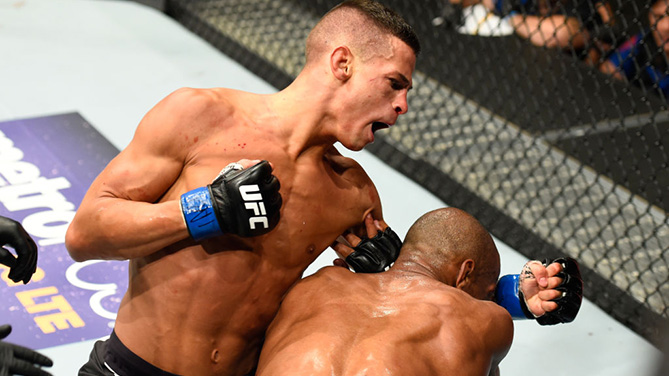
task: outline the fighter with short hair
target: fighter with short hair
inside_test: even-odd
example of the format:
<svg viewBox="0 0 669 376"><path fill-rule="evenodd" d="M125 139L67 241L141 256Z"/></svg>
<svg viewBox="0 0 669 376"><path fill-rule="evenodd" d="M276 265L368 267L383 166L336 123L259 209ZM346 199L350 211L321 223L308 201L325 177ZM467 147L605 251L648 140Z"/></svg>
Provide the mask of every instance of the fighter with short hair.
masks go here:
<svg viewBox="0 0 669 376"><path fill-rule="evenodd" d="M88 190L66 234L66 245L73 259L130 259L129 287L121 303L111 339L95 345L90 362L81 369L81 375L118 373L125 374L245 375L254 368L266 328L272 320L286 291L301 278L304 271L343 231L361 224L368 214L383 222L378 192L365 172L356 162L339 154L334 145L337 141L350 150L359 150L374 140L374 132L392 125L408 110L407 97L420 44L411 27L396 13L374 1L358 0L343 2L323 17L307 39L305 67L291 85L275 94L261 95L222 88L176 90L150 110L141 121L130 144L101 172ZM239 161L244 170L231 169L218 178L222 167Z"/></svg>

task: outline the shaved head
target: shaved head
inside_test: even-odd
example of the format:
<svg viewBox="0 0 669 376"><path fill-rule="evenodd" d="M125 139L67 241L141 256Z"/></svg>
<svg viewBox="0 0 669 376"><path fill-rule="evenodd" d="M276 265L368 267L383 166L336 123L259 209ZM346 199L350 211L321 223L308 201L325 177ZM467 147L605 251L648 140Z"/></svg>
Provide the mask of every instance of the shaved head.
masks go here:
<svg viewBox="0 0 669 376"><path fill-rule="evenodd" d="M306 56L307 65L340 46L347 46L364 61L377 56L385 56L392 53L391 38L395 37L400 39L410 47L417 56L420 51L420 44L414 31L400 16L390 9L374 1L368 0L348 0L331 9L312 30L307 39Z"/></svg>
<svg viewBox="0 0 669 376"><path fill-rule="evenodd" d="M449 265L458 265L468 258L475 261L477 272L485 273L492 272L499 273L499 255L493 240L489 233L474 217L459 209L453 208L442 208L427 213L418 219L409 230L405 239L404 245L410 253L416 253L441 273L445 273Z"/></svg>

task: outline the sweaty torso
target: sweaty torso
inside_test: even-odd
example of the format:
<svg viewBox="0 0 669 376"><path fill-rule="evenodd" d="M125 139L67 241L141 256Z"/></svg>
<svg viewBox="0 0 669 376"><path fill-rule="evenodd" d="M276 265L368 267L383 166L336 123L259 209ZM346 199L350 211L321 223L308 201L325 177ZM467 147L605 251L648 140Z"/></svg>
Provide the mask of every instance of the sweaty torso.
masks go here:
<svg viewBox="0 0 669 376"><path fill-rule="evenodd" d="M485 339L496 337L494 323L505 319L510 326L510 319L493 307L491 316L490 302L477 301L461 291L431 279L399 277L392 271L376 275L355 275L342 268L331 267L324 269L297 285L286 298L278 315L270 327L260 360L257 375L331 376L376 375L446 375L485 376L489 374L498 345Z"/></svg>
<svg viewBox="0 0 669 376"><path fill-rule="evenodd" d="M253 115L256 96L221 91L222 114L212 115L211 132L205 137L194 137L186 131L174 137L182 137L189 150L181 175L160 200L176 200L184 192L210 183L225 165L243 158L269 160L280 183L283 202L279 224L268 234L253 238L226 236L215 238L196 244L189 240L173 245L148 257L131 261L129 287L118 314L115 331L126 346L146 360L167 371L188 375L243 375L253 367L266 329L278 309L279 303L288 288L300 278L305 268L346 229L361 222L366 214L378 205L378 196L369 178L355 162L340 155L332 148L306 148L298 153L289 150L291 145L274 132L272 125L261 122ZM232 111L231 108L251 109Z"/></svg>

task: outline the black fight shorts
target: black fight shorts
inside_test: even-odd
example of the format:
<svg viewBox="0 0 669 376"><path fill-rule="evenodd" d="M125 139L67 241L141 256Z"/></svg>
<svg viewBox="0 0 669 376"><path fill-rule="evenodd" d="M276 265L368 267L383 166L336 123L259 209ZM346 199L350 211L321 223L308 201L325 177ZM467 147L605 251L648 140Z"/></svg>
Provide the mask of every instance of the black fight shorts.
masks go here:
<svg viewBox="0 0 669 376"><path fill-rule="evenodd" d="M164 371L147 362L132 352L119 340L113 330L109 339L105 341L98 341L95 343L88 362L81 367L78 374L80 376L179 376L174 374Z"/></svg>

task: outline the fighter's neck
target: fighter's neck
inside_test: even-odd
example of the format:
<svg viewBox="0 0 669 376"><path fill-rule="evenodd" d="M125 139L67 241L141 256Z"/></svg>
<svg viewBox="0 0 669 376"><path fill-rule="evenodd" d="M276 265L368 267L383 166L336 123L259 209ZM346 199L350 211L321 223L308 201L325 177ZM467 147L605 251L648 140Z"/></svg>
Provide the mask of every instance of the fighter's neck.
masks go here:
<svg viewBox="0 0 669 376"><path fill-rule="evenodd" d="M452 286L455 284L450 281L421 258L415 257L402 257L401 255L391 268L390 271L394 272L407 277L408 278L427 278L438 281Z"/></svg>
<svg viewBox="0 0 669 376"><path fill-rule="evenodd" d="M315 149L328 150L337 140L335 130L338 116L330 109L329 102L330 98L322 92L311 90L304 84L295 83L271 97L268 105L276 117L280 131L279 136L287 142L289 153L298 155L309 149Z"/></svg>

